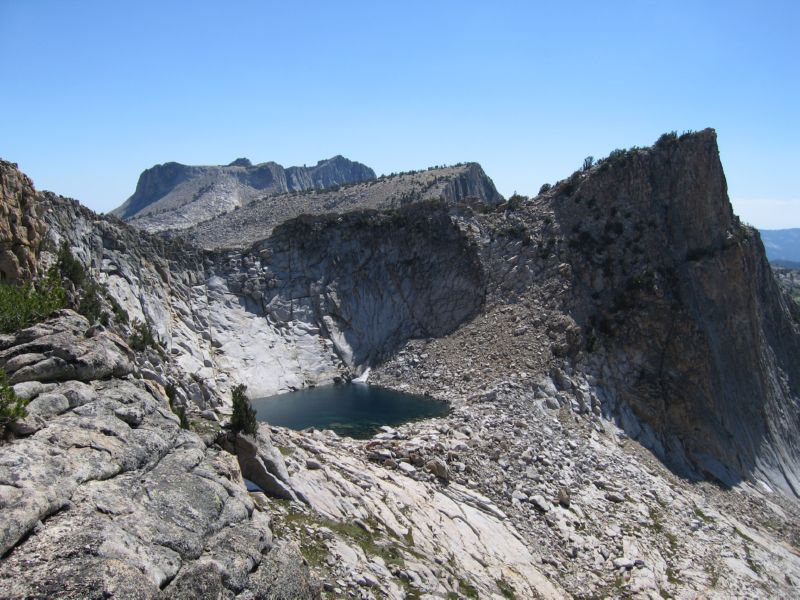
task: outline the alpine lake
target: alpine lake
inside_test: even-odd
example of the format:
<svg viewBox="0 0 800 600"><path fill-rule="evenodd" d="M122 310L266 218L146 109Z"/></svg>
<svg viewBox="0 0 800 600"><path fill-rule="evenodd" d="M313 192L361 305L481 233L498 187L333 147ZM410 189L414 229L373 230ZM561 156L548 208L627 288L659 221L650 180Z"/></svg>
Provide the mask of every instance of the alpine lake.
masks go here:
<svg viewBox="0 0 800 600"><path fill-rule="evenodd" d="M339 435L353 438L364 439L371 437L380 431L380 427L386 425L394 427L408 422L447 415L450 409L447 403L425 396L406 393L378 386L359 383L350 383L314 387L252 400L251 404L256 411L257 419L273 425L299 430L308 428L331 429Z"/></svg>

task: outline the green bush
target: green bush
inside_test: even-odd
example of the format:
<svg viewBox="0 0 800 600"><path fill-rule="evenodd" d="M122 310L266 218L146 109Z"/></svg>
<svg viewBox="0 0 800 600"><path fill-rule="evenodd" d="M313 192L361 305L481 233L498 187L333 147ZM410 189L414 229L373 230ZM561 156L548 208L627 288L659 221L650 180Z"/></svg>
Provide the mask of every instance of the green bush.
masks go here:
<svg viewBox="0 0 800 600"><path fill-rule="evenodd" d="M55 266L62 278L66 278L73 282L77 286L81 286L84 282L86 278L86 273L83 266L73 255L66 240L60 246L57 256L57 261Z"/></svg>
<svg viewBox="0 0 800 600"><path fill-rule="evenodd" d="M117 324L128 324L129 320L129 315L121 305L115 300L113 296L109 295L106 297L111 305Z"/></svg>
<svg viewBox="0 0 800 600"><path fill-rule="evenodd" d="M676 130L662 134L656 142L655 146L664 146L676 141L678 138Z"/></svg>
<svg viewBox="0 0 800 600"><path fill-rule="evenodd" d="M65 307L66 303L65 292L57 276L49 275L36 286L27 283L23 285L0 283L0 331L7 333L14 332L45 319L57 310Z"/></svg>
<svg viewBox="0 0 800 600"><path fill-rule="evenodd" d="M152 329L148 323L139 321L137 320L133 325L133 331L130 337L129 345L136 351L143 351L148 348L160 349L160 346L153 333Z"/></svg>
<svg viewBox="0 0 800 600"><path fill-rule="evenodd" d="M0 368L0 441L5 437L6 429L9 425L18 419L23 418L27 415L26 406L27 402L16 395L13 389L9 384L5 371Z"/></svg>
<svg viewBox="0 0 800 600"><path fill-rule="evenodd" d="M168 381L164 388L170 404L171 406L175 399L176 398L177 392L175 385Z"/></svg>
<svg viewBox="0 0 800 600"><path fill-rule="evenodd" d="M240 384L232 389L233 412L231 422L231 428L234 433L241 432L252 435L256 435L257 427L256 411L252 407L246 393L247 386Z"/></svg>
<svg viewBox="0 0 800 600"><path fill-rule="evenodd" d="M108 324L108 314L103 311L103 305L101 297L102 288L94 281L89 279L83 288L81 298L78 305L78 312L85 317L90 323L94 323L98 321L104 322L104 326Z"/></svg>
<svg viewBox="0 0 800 600"><path fill-rule="evenodd" d="M180 421L180 427L183 429L190 430L191 426L189 421L186 415L185 408L181 406L174 411L178 416Z"/></svg>

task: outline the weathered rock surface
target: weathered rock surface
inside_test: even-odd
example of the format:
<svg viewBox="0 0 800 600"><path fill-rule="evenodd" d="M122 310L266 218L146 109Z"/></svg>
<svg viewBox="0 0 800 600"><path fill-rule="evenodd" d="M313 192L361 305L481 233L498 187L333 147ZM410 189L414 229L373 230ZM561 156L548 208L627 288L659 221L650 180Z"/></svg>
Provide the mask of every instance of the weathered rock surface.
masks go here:
<svg viewBox="0 0 800 600"><path fill-rule="evenodd" d="M252 165L248 159L239 159L226 166L189 166L173 162L154 166L141 174L134 194L112 213L149 232L167 229L183 229L240 207L255 199L265 196L294 191L322 189L376 179L374 171L362 164L337 156L330 159L319 161L314 167L283 167L273 162Z"/></svg>
<svg viewBox="0 0 800 600"><path fill-rule="evenodd" d="M86 319L70 311L65 311L62 318L25 329L13 335L0 335L0 364L9 376L11 384L33 381L44 383L69 380L88 381L125 376L134 370L132 351L120 338L112 333L90 328Z"/></svg>
<svg viewBox="0 0 800 600"><path fill-rule="evenodd" d="M36 251L43 234L43 226L37 215L36 206L36 193L29 178L18 171L15 164L0 160L0 280L15 281L29 280L36 272Z"/></svg>
<svg viewBox="0 0 800 600"><path fill-rule="evenodd" d="M44 423L34 434L0 446L0 552L5 556L0 564L0 595L4 598L130 598L187 597L201 571L203 589L217 589L220 597L229 598L248 589L264 590L267 586L257 572L272 543L269 514L257 509L244 485L235 456L215 447L207 447L198 435L181 429L160 387L141 379L120 379L111 372L108 380L67 381L37 395L32 386L21 383L32 397L30 409L42 416ZM36 344L63 357L71 372L80 372L81 353L66 351L81 346L90 323L71 312L5 339L3 365L14 350ZM295 585L304 585L301 566ZM120 341L121 355L133 354ZM284 551L279 561L290 562Z"/></svg>
<svg viewBox="0 0 800 600"><path fill-rule="evenodd" d="M503 512L484 496L458 484L443 487L426 481L410 479L400 471L392 471L366 462L363 450L373 445L321 434L307 436L276 429L276 440L291 452L287 458L294 483L307 497L312 510L303 512L289 511L275 517L287 534L294 538L319 572L324 573L333 594L343 596L349 591L370 589L366 597L403 599L411 592L439 597L456 594L489 598L511 589L519 598L560 598L566 593L543 576L539 562ZM310 455L322 462L324 468L310 471L304 468Z"/></svg>
<svg viewBox="0 0 800 600"><path fill-rule="evenodd" d="M239 255L224 254L227 264L219 266L218 272L227 272L227 289L244 294L251 306L274 324L293 323L328 340L343 363L352 368L374 363L410 338L443 335L477 312L483 301L482 275L475 250L461 231L451 222L447 209L441 202L414 204L389 213L370 211L350 213L344 216L303 217L281 225L270 238Z"/></svg>

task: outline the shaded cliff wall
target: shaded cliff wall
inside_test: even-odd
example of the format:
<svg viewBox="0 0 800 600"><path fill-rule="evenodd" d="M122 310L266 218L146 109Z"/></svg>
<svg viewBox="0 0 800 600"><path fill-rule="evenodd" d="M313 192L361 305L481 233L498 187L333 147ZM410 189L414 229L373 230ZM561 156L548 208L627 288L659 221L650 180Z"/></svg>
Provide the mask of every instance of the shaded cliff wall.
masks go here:
<svg viewBox="0 0 800 600"><path fill-rule="evenodd" d="M589 343L599 338L606 350L605 381L638 418L658 434L647 442L676 463L708 474L729 485L745 475L755 475L796 494L800 491L800 449L796 438L800 425L800 333L795 306L777 289L756 231L741 224L731 210L714 131L708 130L675 138L666 136L650 149L619 153L588 172L574 176L551 191L552 205L561 228L570 232L570 254L576 292L569 310L586 329Z"/></svg>
<svg viewBox="0 0 800 600"><path fill-rule="evenodd" d="M301 322L330 340L345 363L354 368L366 366L390 355L395 348L412 337L438 337L451 331L481 308L484 295L483 273L474 247L451 220L444 202L418 202L393 212L359 211L342 215L304 216L287 222L277 228L269 239L256 244L244 257L246 269L237 264L225 274L229 288L249 297L255 309L275 323Z"/></svg>

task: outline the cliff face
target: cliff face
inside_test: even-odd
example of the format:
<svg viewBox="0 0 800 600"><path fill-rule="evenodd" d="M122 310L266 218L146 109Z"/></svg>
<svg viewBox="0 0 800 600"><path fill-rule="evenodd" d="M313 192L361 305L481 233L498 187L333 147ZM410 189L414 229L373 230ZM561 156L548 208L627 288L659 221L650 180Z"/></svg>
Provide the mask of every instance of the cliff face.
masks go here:
<svg viewBox="0 0 800 600"><path fill-rule="evenodd" d="M135 193L112 213L148 231L179 228L185 228L241 206L254 199L266 195L311 189L320 189L375 179L374 171L364 165L337 156L310 167L291 167L287 169L273 162L252 165L248 159L239 159L226 166L189 166L172 162L150 168L141 173Z"/></svg>
<svg viewBox="0 0 800 600"><path fill-rule="evenodd" d="M613 381L622 402L657 433L657 447L679 464L687 460L703 472L731 485L744 474L761 476L772 484L797 493L800 459L795 433L799 427L800 334L793 304L776 288L757 231L742 225L732 213L713 131L709 130L675 139L663 138L654 148L613 157L586 173L577 175L549 193L558 224L571 234L570 255L576 290L570 310L592 339L601 339L609 352L607 370L616 373Z"/></svg>
<svg viewBox="0 0 800 600"><path fill-rule="evenodd" d="M16 169L16 165L0 160L0 280L15 281L30 279L36 273L36 254L43 232L43 228L37 217L35 202L35 192L30 179Z"/></svg>
<svg viewBox="0 0 800 600"><path fill-rule="evenodd" d="M451 331L481 308L484 295L482 273L475 249L450 219L447 208L441 201L413 204L393 212L359 211L340 216L303 217L281 224L269 239L255 245L241 257L247 267L227 272L228 287L235 292L245 293L268 319L278 323L297 321L308 323L312 330L330 340L343 362L353 369L376 363L389 356L401 344L413 337L438 337Z"/></svg>

